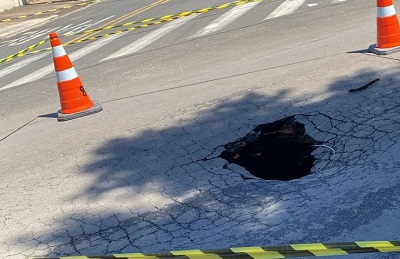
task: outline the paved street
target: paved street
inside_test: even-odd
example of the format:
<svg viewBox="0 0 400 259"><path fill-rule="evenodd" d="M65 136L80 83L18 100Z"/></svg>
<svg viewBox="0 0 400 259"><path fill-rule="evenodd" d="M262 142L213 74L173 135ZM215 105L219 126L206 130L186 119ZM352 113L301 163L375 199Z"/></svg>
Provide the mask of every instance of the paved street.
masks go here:
<svg viewBox="0 0 400 259"><path fill-rule="evenodd" d="M318 5L307 6L304 1L268 2L249 0L242 4L224 7L222 2L218 4L213 3L180 4L172 2L164 3L160 1L156 1L154 6L148 5L145 9L151 11L146 17L141 11L138 19L143 19L171 14L179 14L187 11L198 10L208 6L217 6L222 8L180 18L156 27L154 25L149 28L137 29L133 32L128 30L128 26L97 32L94 36L106 35L107 37L101 38L96 41L82 45L71 47L70 56L73 62L91 56L92 61L83 63L81 67L87 67L95 62L99 63L153 49L184 41L191 40L209 35L231 30L291 14L297 11L306 13L316 8L322 9L331 7L338 4L337 0L323 1ZM113 2L103 2L91 7L100 10L94 17L77 15L78 19L69 19L69 15L61 21L57 20L38 29L28 31L17 37L5 40L0 45L11 55L41 40L46 39L49 32L56 31L61 35L65 34L70 35L105 25L117 17L115 10L109 12L109 9L116 9ZM22 85L45 77L49 78L54 69L50 56L50 51L46 51L39 54L28 56L19 61L17 59L0 71L1 84L0 91ZM63 43L71 42L71 37L65 37ZM108 36L109 33L114 33L119 30L124 32ZM79 35L79 39L90 38L85 35ZM165 4L169 6L167 14L164 8ZM41 45L39 49L45 48ZM140 12L134 11L135 14Z"/></svg>
<svg viewBox="0 0 400 259"><path fill-rule="evenodd" d="M0 255L5 258L40 257L164 251L187 249L213 249L230 247L365 240L400 240L399 171L400 98L399 53L379 57L366 51L376 40L376 5L359 1L316 1L281 1L253 2L187 17L142 29L69 46L66 49L91 98L100 101L104 109L100 113L61 123L54 117L60 105L50 52L16 58L0 65L0 176L0 201L3 226L0 230ZM291 181L264 180L254 177L247 171L218 157L224 145L246 135L257 125L277 120L291 115L304 124L308 134L332 149L318 147L314 153L316 161L310 175ZM77 25L89 20L85 29L96 28L140 7L128 8L130 1L122 0L119 13L110 7L115 1L97 3L47 23L32 30L44 31L53 26ZM183 5L178 1L171 1L147 10L122 22L166 15L225 3L221 1L190 1ZM13 46L21 34L3 39L2 58L39 41L44 35ZM398 253L352 255L345 258L399 258ZM348 93L350 89L358 88L377 78L381 80L364 90ZM64 43L72 37L61 37ZM141 8L155 2L147 1Z"/></svg>

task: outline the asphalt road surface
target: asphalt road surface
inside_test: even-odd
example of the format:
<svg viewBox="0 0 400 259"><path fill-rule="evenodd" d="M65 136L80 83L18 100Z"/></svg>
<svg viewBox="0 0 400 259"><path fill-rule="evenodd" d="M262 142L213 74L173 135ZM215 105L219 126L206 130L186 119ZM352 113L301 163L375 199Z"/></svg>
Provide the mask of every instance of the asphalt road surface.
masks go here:
<svg viewBox="0 0 400 259"><path fill-rule="evenodd" d="M0 254L8 259L35 256L86 255L134 252L154 252L185 249L210 249L243 246L338 241L373 240L399 240L399 124L398 87L400 80L398 69L399 53L380 58L365 51L376 39L376 4L362 0L346 1L319 0L246 2L236 6L223 6L224 1L151 1L105 0L36 28L0 41L2 58L47 37L48 31L57 30L63 43L109 34L65 47L91 98L101 102L104 110L100 113L63 123L56 122L55 113L60 107L51 53L47 51L14 59L0 65L0 176L0 201L3 226L0 230ZM223 145L244 136L257 125L282 118L292 114L305 124L308 134L332 148L317 148L315 164L310 175L293 181L268 181L252 177L248 172L217 157ZM70 36L63 34L211 7L219 8L127 32L112 34L129 26ZM349 89L361 86L377 78L381 79L376 85L358 93L348 93ZM398 258L397 254L347 256L347 258Z"/></svg>
<svg viewBox="0 0 400 259"><path fill-rule="evenodd" d="M76 67L86 67L152 50L207 37L214 34L223 34L230 31L244 30L257 24L262 24L269 29L266 34L273 45L270 32L288 32L301 28L293 24L305 19L316 22L321 19L313 16L320 13L328 16L324 18L328 21L332 18L328 15L331 10L346 11L347 5L342 5L347 1L307 1L303 0L289 1L251 1L241 4L224 7L225 1L179 1L161 0L135 2L129 1L104 1L85 9L53 21L35 29L7 39L1 42L2 56L7 56L15 53L48 37L49 32L56 31L61 35L76 34L87 30L151 18L197 10L209 7L223 7L198 14L183 17L164 24L155 25L105 37L92 42L87 42L66 48L72 60L76 61ZM2 66L0 74L2 80L0 90L4 90L25 84L33 81L51 77L53 71L50 52L46 51L35 55L29 55ZM134 24L130 26L124 26L86 34L60 38L64 44L93 37L97 37L139 26ZM271 20L288 15L292 15L288 23L283 20L270 22ZM277 40L282 40L282 36L272 37ZM48 43L39 47L41 49L48 47ZM309 30L315 30L319 27L315 25ZM254 41L254 45L258 42Z"/></svg>

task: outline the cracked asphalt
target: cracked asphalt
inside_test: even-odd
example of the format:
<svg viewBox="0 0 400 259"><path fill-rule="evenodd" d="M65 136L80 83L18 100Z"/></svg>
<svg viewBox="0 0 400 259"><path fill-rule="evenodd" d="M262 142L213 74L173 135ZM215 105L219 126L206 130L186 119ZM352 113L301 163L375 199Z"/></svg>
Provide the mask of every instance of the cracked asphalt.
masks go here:
<svg viewBox="0 0 400 259"><path fill-rule="evenodd" d="M35 158L42 159L46 154L32 152L29 160L19 148L29 135L20 132L21 138L1 144L2 152L8 151L18 163L6 163L9 175L3 175L1 208L8 208L4 218L0 245L8 258L27 256L88 254L105 254L133 251L151 252L193 248L212 249L233 246L251 246L257 244L282 244L311 242L392 239L398 239L399 219L396 215L399 211L399 147L400 96L398 72L380 74L382 79L380 83L360 93L347 93L348 88L364 79L378 76L372 72L363 72L341 80L328 87L334 94L324 100L313 102L314 97L296 106L289 105L285 99L287 93L272 91L262 87L248 94L241 93L221 102L217 101L183 112L179 115L144 126L123 131L124 136L110 137L97 144L83 142L77 149L69 147L47 151L63 156L62 160L53 158L33 167ZM244 134L255 124L269 121L283 114L296 114L296 119L305 124L309 134L335 150L335 159L330 151L319 147L315 153L317 161L312 174L301 179L289 181L244 180L239 174L249 174L235 164L223 169L225 161L219 158L207 160L217 154L223 144ZM42 119L30 125L26 131L39 133L38 140L47 134L36 131L50 122ZM398 254L391 254L371 257L396 258ZM75 128L70 124L54 124L60 127ZM86 118L91 122L96 120L95 116ZM2 157L3 164L11 159ZM276 111L272 117L269 113L272 109ZM32 147L38 144L33 140Z"/></svg>
<svg viewBox="0 0 400 259"><path fill-rule="evenodd" d="M373 28L366 25L322 40L282 51L245 45L251 58L239 61L219 50L227 44L216 44L207 53L209 60L188 69L185 63L192 61L169 58L176 52L198 47L191 57L202 56L202 44L208 40L174 46L157 52L157 57L162 56L166 61L165 69L149 79L143 71L157 69L156 58L147 53L148 64L134 68L125 66L116 73L114 68L127 60L114 61L113 69L103 70L102 74L88 72L100 68L95 66L78 72L83 76L93 99L101 99L104 110L100 113L59 124L50 112L55 112L58 104L52 103L56 98L45 96L45 87L54 85L54 78L47 79L11 90L22 96L9 101L14 92L5 91L0 98L5 129L0 132L1 139L29 121L35 119L0 142L1 165L0 198L2 228L0 232L0 254L5 258L13 258L106 254L130 252L155 252L186 249L213 249L242 246L321 242L372 240L399 240L400 226L400 143L400 94L399 53L381 57L363 52L348 53L367 46ZM290 181L269 181L257 178L247 179L240 175L252 176L234 163L224 167L226 160L217 157L225 144L242 137L257 125L274 121L291 115L305 125L307 134L335 150L335 156L330 149L319 147L314 152L316 162L309 176ZM400 258L399 253L351 255L345 258ZM32 103L41 102L30 109L23 106L24 94L36 91ZM352 93L347 91L361 86L377 78L381 80L364 91ZM336 51L320 57L321 46L336 46ZM316 50L305 58L298 52L312 47ZM199 73L207 68L211 70L204 79ZM237 62L245 62L243 66L225 66ZM15 102L21 102L21 107L11 110ZM354 37L353 41L343 43L350 35ZM274 51L266 62L265 56L269 51ZM252 48L259 50L252 57ZM226 67L222 76L219 69ZM218 64L218 58L227 62ZM116 80L122 74L126 77Z"/></svg>

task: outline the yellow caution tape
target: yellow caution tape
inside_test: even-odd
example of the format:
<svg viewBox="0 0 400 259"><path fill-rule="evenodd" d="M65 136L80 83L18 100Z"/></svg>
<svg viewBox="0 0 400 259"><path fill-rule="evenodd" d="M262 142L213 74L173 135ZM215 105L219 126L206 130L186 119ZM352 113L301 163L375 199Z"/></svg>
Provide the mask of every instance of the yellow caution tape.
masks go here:
<svg viewBox="0 0 400 259"><path fill-rule="evenodd" d="M144 28L154 25L156 25L192 15L202 13L209 12L213 10L217 10L233 6L243 5L243 4L251 2L260 2L264 0L241 0L238 1L227 3L216 6L208 7L190 11L187 11L179 13L166 15L154 18L149 18L139 21L135 21L122 24L118 25L108 26L102 28L84 31L79 33L63 35L66 36L70 36L87 33L92 33L92 32L108 30L116 28L134 25L138 25L132 27L121 30L119 30L105 34L86 38L70 42L66 44L63 44L64 47L98 39L125 32L132 31L137 29ZM32 49L44 43L43 40L37 44L31 46L26 49L22 50L15 54L9 56L0 60L0 64L11 60L16 57L21 57L28 54L36 54L47 51L51 51L51 48L46 48L38 50L32 51Z"/></svg>
<svg viewBox="0 0 400 259"><path fill-rule="evenodd" d="M301 257L308 257L331 256L365 253L388 252L396 252L400 251L400 241L360 241L356 242L345 242L323 243L297 244L277 246L251 247L240 247L216 250L194 250L172 251L167 252L150 254L138 253L131 253L107 255L85 256L73 256L44 258L35 258L38 259L179 259L222 259L226 258L233 259L267 259L278 258Z"/></svg>
<svg viewBox="0 0 400 259"><path fill-rule="evenodd" d="M74 5L70 5L59 7L61 8L56 8L44 11L31 13L22 15L16 17L4 18L0 20L0 22L11 22L17 20L29 18L35 16L43 15L45 14L58 12L64 9L69 9L78 6L84 6L89 4L92 3L100 2L102 0L93 0L91 1L84 1Z"/></svg>
<svg viewBox="0 0 400 259"><path fill-rule="evenodd" d="M62 36L68 36L66 37L82 34L86 34L95 32L100 31L108 30L122 27L126 27L139 24L146 24L150 23L150 25L159 24L153 22L164 22L171 21L175 19L186 17L191 15L209 12L213 10L217 10L226 8L234 6L237 6L252 2L260 2L264 0L241 0L214 6L208 7L195 10L186 11L179 13L165 15L158 17L152 18L148 18L138 21L133 21L122 24L108 26L96 29L88 30L82 32L65 34Z"/></svg>
<svg viewBox="0 0 400 259"><path fill-rule="evenodd" d="M49 40L50 39L46 39L41 41L36 44L32 45L27 48L20 51L5 58L1 59L0 60L0 64L4 63L5 62L9 61L16 57L21 57L23 56L33 49L43 44Z"/></svg>

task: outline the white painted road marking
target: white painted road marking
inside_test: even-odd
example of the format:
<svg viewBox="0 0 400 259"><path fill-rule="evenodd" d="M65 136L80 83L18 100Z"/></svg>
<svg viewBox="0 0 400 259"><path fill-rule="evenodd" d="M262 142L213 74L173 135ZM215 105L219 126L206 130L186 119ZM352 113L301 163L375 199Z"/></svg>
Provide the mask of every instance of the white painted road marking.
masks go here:
<svg viewBox="0 0 400 259"><path fill-rule="evenodd" d="M101 20L94 23L88 23L92 21L91 20L87 21L72 27L71 29L70 25L64 27L60 29L57 33L60 34L64 33L64 35L67 35L79 33L92 27L98 24L110 19L114 17L116 15L112 15L110 16L105 18ZM70 29L72 30L69 30ZM68 30L70 31L67 31ZM68 32L65 32L66 31Z"/></svg>
<svg viewBox="0 0 400 259"><path fill-rule="evenodd" d="M290 14L294 12L301 6L305 3L306 0L287 0L279 6L271 13L263 20L265 20L282 16Z"/></svg>
<svg viewBox="0 0 400 259"><path fill-rule="evenodd" d="M64 33L67 34L73 34L81 32L107 20L115 16L113 15L108 17L94 23L89 23L93 20L89 20L76 25L70 24L62 27L60 26L49 28L39 31L30 31L22 33L20 37L16 39L3 41L0 43L0 47L11 46L15 46L20 45L38 38L41 39L46 39L49 32L56 31L60 35Z"/></svg>
<svg viewBox="0 0 400 259"><path fill-rule="evenodd" d="M132 43L115 52L100 61L103 61L137 52L152 43L201 14L197 14L172 21L138 39ZM189 38L199 37L220 30L236 20L257 5L260 2L253 2L238 6L233 8L220 16L212 22ZM127 33L123 33L114 35L96 41L69 55L71 60L74 61L89 54L94 51ZM0 91L7 89L39 79L54 71L53 63L51 63L32 73L24 76L17 80L3 87L0 87ZM294 12L307 1L305 0L286 0L267 17L263 20L290 14ZM0 70L0 79L34 62L39 60L50 53L45 53L33 57L29 57L21 61L4 68ZM69 32L76 33L86 28L110 19L113 15L95 23L88 24L88 21L77 25L72 28L66 25L61 31L71 30ZM349 0L332 0L331 4L343 3ZM317 3L310 3L309 6L315 6ZM38 36L36 34L32 36Z"/></svg>
<svg viewBox="0 0 400 259"><path fill-rule="evenodd" d="M40 55L30 57L11 65L1 70L0 71L0 78L1 78L13 72L30 64L35 61L40 59L51 53L41 53L43 54L38 54Z"/></svg>
<svg viewBox="0 0 400 259"><path fill-rule="evenodd" d="M76 51L69 55L72 62L79 59L96 50L123 35L123 33L119 34L113 35L112 36L104 38L94 42L83 48ZM39 79L54 71L54 64L52 63L42 68L15 81L1 88L0 87L0 91L7 89Z"/></svg>
<svg viewBox="0 0 400 259"><path fill-rule="evenodd" d="M251 9L256 6L260 2L252 2L250 3L244 4L233 8L219 17L203 29L199 31L194 35L189 38L199 37L219 30L225 27L237 19Z"/></svg>
<svg viewBox="0 0 400 259"><path fill-rule="evenodd" d="M177 19L173 21L168 23L160 28L149 33L130 44L114 53L99 61L103 61L123 56L134 53L142 49L170 32L179 27L198 16L198 14L193 15L183 18Z"/></svg>

